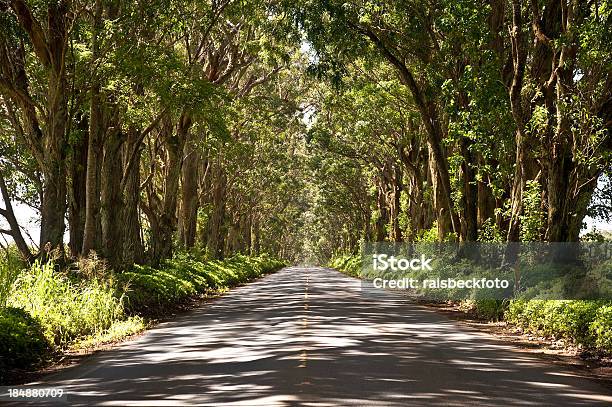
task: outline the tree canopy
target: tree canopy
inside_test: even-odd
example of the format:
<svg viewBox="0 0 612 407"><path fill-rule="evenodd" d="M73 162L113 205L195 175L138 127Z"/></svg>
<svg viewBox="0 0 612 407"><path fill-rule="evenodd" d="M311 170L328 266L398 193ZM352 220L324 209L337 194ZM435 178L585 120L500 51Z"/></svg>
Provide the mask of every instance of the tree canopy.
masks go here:
<svg viewBox="0 0 612 407"><path fill-rule="evenodd" d="M179 249L201 250L218 259L233 253L270 253L292 260L324 261L339 251L356 251L362 241L456 240L461 241L577 241L586 215L610 219L612 93L611 4L607 1L541 0L421 1L153 0L126 2L113 0L0 0L0 183L4 229L26 258L46 257L75 258L97 253L118 271L139 263L158 264ZM34 209L41 220L39 241L29 242L14 212L25 205Z"/></svg>

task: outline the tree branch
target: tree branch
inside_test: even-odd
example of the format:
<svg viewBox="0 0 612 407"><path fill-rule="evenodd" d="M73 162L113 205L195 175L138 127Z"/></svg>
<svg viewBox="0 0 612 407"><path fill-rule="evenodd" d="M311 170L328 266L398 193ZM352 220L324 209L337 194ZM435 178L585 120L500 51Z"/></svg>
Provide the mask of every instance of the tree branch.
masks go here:
<svg viewBox="0 0 612 407"><path fill-rule="evenodd" d="M36 54L45 67L49 67L51 64L51 58L47 43L45 38L45 34L40 23L35 19L25 1L21 0L10 0L11 7L17 16L20 24L29 36Z"/></svg>
<svg viewBox="0 0 612 407"><path fill-rule="evenodd" d="M168 111L166 107L149 125L139 136L134 145L122 176L120 187L120 191L124 191L126 184L128 176L132 168L135 164L137 154L140 152L140 147L143 141L148 134L155 128L162 118Z"/></svg>
<svg viewBox="0 0 612 407"><path fill-rule="evenodd" d="M1 233L8 234L12 236L15 243L22 255L28 262L32 262L35 257L31 252L27 244L22 235L12 207L10 196L3 175L0 170L0 192L6 208L2 210L2 215L7 221L10 227L10 231L3 230Z"/></svg>

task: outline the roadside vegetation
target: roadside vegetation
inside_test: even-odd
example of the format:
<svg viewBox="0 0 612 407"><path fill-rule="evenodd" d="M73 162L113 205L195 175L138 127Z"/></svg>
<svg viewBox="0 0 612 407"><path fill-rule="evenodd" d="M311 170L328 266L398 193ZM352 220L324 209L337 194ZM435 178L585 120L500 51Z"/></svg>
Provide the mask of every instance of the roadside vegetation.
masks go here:
<svg viewBox="0 0 612 407"><path fill-rule="evenodd" d="M283 263L266 255L251 257L239 255L223 260L207 260L202 256L180 253L157 268L136 266L132 270L118 273L108 270L100 260L92 259L61 270L52 260L45 263L37 262L31 266L18 268L5 256L1 262L4 271L0 285L3 289L0 317L0 381L7 380L11 368L25 369L43 365L64 351L91 348L106 343L114 342L144 330L152 317L162 317L188 301L199 297L219 294L232 287L249 281L281 267Z"/></svg>

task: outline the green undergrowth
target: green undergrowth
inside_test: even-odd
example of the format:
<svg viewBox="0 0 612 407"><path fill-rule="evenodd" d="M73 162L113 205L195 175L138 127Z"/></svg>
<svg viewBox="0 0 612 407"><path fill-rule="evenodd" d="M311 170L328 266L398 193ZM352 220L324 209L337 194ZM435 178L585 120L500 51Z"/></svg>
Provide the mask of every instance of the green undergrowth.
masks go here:
<svg viewBox="0 0 612 407"><path fill-rule="evenodd" d="M125 303L126 308L131 312L157 313L159 309L178 304L200 294L219 292L259 277L284 265L283 263L268 256L251 257L240 255L236 255L223 261L217 260L212 260L204 262L189 254L182 254L172 259L167 261L158 269L147 266L138 265L128 272L121 273L118 277L122 286L127 287Z"/></svg>
<svg viewBox="0 0 612 407"><path fill-rule="evenodd" d="M15 367L36 365L42 362L51 349L49 344L43 333L43 329L39 320L33 317L26 311L20 308L8 307L0 308L0 381L6 378L4 376L7 369Z"/></svg>
<svg viewBox="0 0 612 407"><path fill-rule="evenodd" d="M533 334L545 336L554 339L562 339L568 343L584 348L606 353L612 353L612 301L606 300L573 300L529 299L499 300L487 298L478 298L478 294L469 299L458 302L462 310L471 312L484 319L491 320L503 320ZM345 255L333 259L330 263L330 267L348 275L359 278L365 278L362 271L361 255ZM541 291L553 294L558 282L552 281L541 283L546 285ZM450 298L435 298L440 301L448 301Z"/></svg>
<svg viewBox="0 0 612 407"><path fill-rule="evenodd" d="M237 255L222 261L216 260L205 260L191 254L179 254L156 268L145 266L135 266L130 271L115 273L108 270L98 259L82 261L66 269L61 269L52 263L37 263L29 268L0 257L0 382L4 382L7 370L18 368L31 368L44 363L64 351L86 349L117 341L144 330L147 324L147 317L154 316L158 317L176 309L177 305L205 293L218 293L261 276L282 267L283 263L268 256L249 257Z"/></svg>
<svg viewBox="0 0 612 407"><path fill-rule="evenodd" d="M521 327L531 333L543 335L557 339L562 339L587 348L594 348L612 353L612 301L580 300L516 300L509 303L505 316L507 321Z"/></svg>
<svg viewBox="0 0 612 407"><path fill-rule="evenodd" d="M139 315L126 317L127 319L115 321L110 327L100 334L96 335L91 335L75 340L70 347L75 350L83 350L95 348L104 344L116 342L132 335L140 333L146 328L147 324L146 320Z"/></svg>
<svg viewBox="0 0 612 407"><path fill-rule="evenodd" d="M350 276L358 278L361 278L361 267L362 269L361 256L359 255L346 255L333 258L329 265L329 266Z"/></svg>
<svg viewBox="0 0 612 407"><path fill-rule="evenodd" d="M116 284L112 277L106 278L97 278L90 280L82 280L66 271L60 271L51 263L41 264L37 263L28 270L21 273L14 283L8 302L10 306L23 309L34 318L39 321L42 327L42 333L51 345L57 348L66 348L74 339L85 336L100 334L107 329L116 321L124 318L123 296L116 296L114 288Z"/></svg>
<svg viewBox="0 0 612 407"><path fill-rule="evenodd" d="M17 251L13 246L9 246L9 248L0 254L0 308L5 307L14 282L17 278L22 270L27 266Z"/></svg>

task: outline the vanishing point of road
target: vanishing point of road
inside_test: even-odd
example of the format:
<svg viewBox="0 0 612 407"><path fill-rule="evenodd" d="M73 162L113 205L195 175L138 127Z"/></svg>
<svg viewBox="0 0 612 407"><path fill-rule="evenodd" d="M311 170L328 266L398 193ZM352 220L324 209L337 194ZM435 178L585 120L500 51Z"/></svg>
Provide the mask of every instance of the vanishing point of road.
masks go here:
<svg viewBox="0 0 612 407"><path fill-rule="evenodd" d="M231 292L169 322L160 324L135 340L87 358L80 364L46 377L38 385L62 387L67 394L67 405L138 406L174 405L315 406L360 405L399 406L441 405L448 406L482 405L503 406L612 405L612 392L605 387L498 340L487 334L471 329L428 309L409 302L398 294L389 292L375 297L361 293L360 282L329 269L307 267L289 267Z"/></svg>

